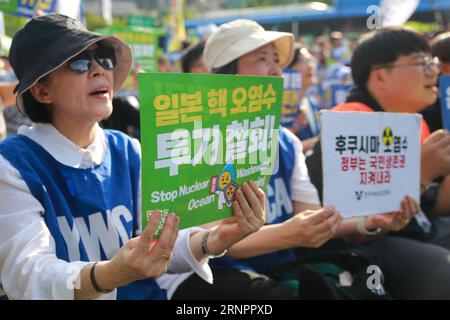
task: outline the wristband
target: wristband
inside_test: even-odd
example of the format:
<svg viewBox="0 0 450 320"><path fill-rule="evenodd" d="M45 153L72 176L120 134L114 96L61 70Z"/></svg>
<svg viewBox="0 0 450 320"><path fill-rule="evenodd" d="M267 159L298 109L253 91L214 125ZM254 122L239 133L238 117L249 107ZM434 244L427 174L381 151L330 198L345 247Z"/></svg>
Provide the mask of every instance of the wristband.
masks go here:
<svg viewBox="0 0 450 320"><path fill-rule="evenodd" d="M203 254L204 255L209 257L210 258L217 258L222 257L227 253L227 249L226 249L222 252L216 255L210 253L207 246L207 241L209 234L209 230L203 233L201 243L201 250Z"/></svg>
<svg viewBox="0 0 450 320"><path fill-rule="evenodd" d="M105 290L100 288L97 283L95 277L95 272L94 274L95 266L96 266L98 262L94 262L90 270L90 279L93 287L96 292L100 293L105 294L109 293L113 291L113 289L111 290Z"/></svg>
<svg viewBox="0 0 450 320"><path fill-rule="evenodd" d="M358 232L362 235L372 236L375 235L379 234L382 230L380 227L370 230L367 229L365 223L367 219L367 217L359 217L358 219L357 217L357 222L356 224Z"/></svg>

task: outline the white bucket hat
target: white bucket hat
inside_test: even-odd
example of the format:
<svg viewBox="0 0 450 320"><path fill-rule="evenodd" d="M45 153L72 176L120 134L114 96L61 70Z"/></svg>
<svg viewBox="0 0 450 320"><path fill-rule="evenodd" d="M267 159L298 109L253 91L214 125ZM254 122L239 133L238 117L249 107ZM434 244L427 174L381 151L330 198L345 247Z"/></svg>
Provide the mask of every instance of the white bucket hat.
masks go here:
<svg viewBox="0 0 450 320"><path fill-rule="evenodd" d="M274 43L280 60L280 66L283 68L288 66L293 57L294 41L293 33L271 31L267 31L255 21L244 19L239 19L221 25L207 40L203 56L203 60L207 68L211 70L222 67L242 56L272 42Z"/></svg>

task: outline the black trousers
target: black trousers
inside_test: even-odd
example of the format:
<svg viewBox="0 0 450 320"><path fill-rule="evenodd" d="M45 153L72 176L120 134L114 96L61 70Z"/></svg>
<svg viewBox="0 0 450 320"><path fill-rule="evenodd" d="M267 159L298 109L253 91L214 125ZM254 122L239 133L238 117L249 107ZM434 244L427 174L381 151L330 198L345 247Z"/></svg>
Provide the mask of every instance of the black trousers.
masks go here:
<svg viewBox="0 0 450 320"><path fill-rule="evenodd" d="M381 260L385 277L387 287L392 296L397 299L450 299L450 251L440 246L406 238L390 236L384 236L369 243L377 252Z"/></svg>
<svg viewBox="0 0 450 320"><path fill-rule="evenodd" d="M287 288L280 286L278 282L258 273L228 268L213 268L212 269L214 280L213 284L208 283L195 274L192 275L179 286L172 297L173 300L239 300L281 300L294 299L294 295Z"/></svg>
<svg viewBox="0 0 450 320"><path fill-rule="evenodd" d="M450 299L450 251L440 246L402 237L390 236L385 236L365 243L364 246L370 247L375 250L385 277L385 286L394 299ZM205 300L212 299L218 300L227 299L259 299L263 300L270 299L296 299L291 291L282 286L276 281L256 273L232 269L218 268L213 268L214 282L212 286L194 274L184 281L175 292L172 299L181 299L185 300L194 299L201 299Z"/></svg>

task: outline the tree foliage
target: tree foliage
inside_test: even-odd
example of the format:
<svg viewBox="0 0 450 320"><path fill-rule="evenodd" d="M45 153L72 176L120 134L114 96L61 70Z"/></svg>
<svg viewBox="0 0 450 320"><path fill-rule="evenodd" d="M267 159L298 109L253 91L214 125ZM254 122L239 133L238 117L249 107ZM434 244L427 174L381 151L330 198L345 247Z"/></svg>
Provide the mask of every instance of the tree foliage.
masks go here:
<svg viewBox="0 0 450 320"><path fill-rule="evenodd" d="M19 29L26 23L27 19L23 17L18 16L4 13L4 17L5 33L8 36L12 37L17 30Z"/></svg>
<svg viewBox="0 0 450 320"><path fill-rule="evenodd" d="M108 25L105 19L98 15L90 13L87 13L86 16L86 26L89 30L93 30L107 27Z"/></svg>

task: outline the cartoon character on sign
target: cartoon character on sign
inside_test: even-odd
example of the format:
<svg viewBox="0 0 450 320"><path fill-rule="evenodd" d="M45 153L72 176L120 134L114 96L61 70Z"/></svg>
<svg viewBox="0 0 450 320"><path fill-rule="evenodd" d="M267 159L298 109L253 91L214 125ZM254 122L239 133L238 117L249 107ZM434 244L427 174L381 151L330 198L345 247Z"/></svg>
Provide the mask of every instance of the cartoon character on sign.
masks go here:
<svg viewBox="0 0 450 320"><path fill-rule="evenodd" d="M383 132L383 144L387 147L393 144L393 139L394 141L392 129L390 127L386 127Z"/></svg>
<svg viewBox="0 0 450 320"><path fill-rule="evenodd" d="M232 201L235 194L239 186L234 180L236 179L235 167L231 164L226 164L222 169L219 175L211 178L211 186L210 193L214 193L218 195L218 207L220 211L225 203L229 207L231 207Z"/></svg>

